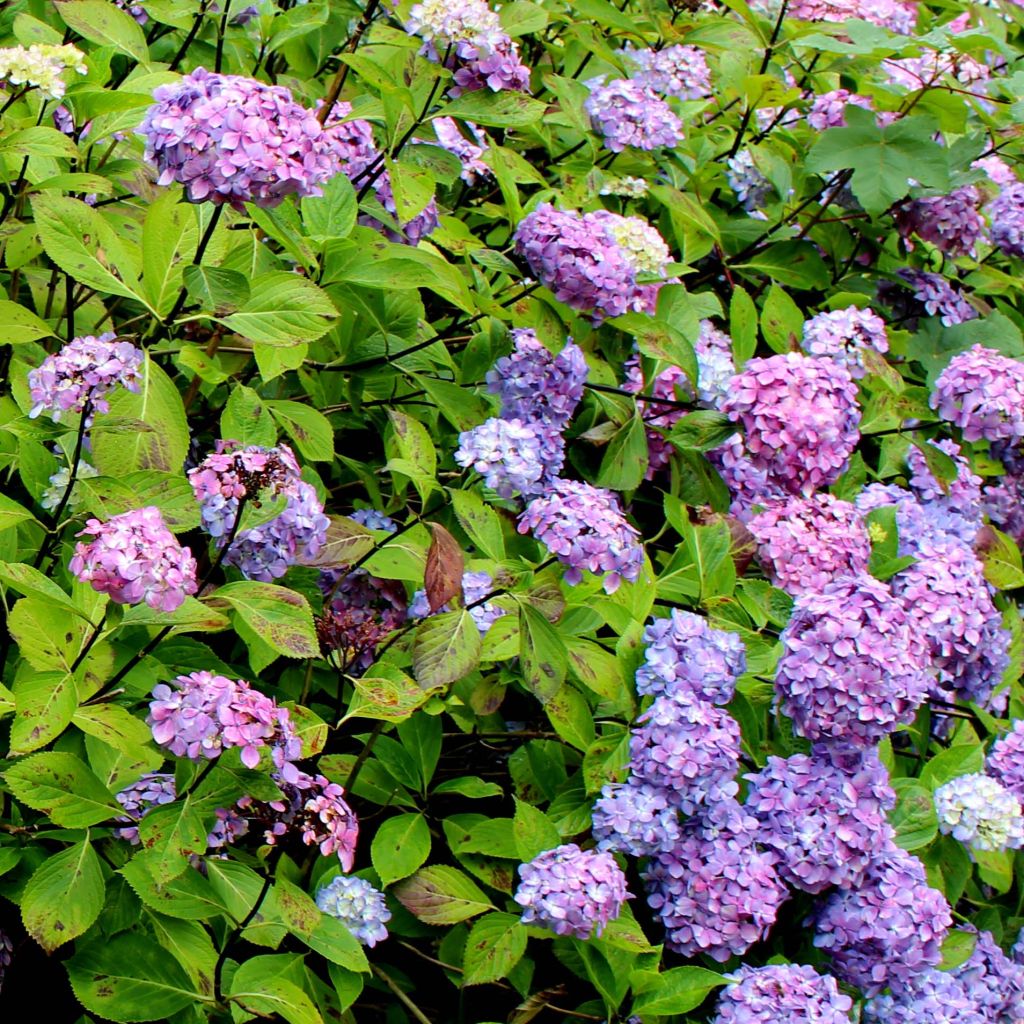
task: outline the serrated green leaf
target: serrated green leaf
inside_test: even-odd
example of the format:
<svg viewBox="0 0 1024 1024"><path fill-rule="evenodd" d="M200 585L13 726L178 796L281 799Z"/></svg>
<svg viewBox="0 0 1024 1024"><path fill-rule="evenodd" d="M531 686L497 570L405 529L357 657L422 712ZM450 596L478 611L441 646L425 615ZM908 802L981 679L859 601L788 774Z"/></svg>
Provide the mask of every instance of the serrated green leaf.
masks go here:
<svg viewBox="0 0 1024 1024"><path fill-rule="evenodd" d="M217 318L220 323L254 342L266 345L289 347L316 340L330 329L331 321L338 316L338 311L325 293L311 281L297 275L281 271L272 271L258 277L251 282L249 298L236 312Z"/></svg>
<svg viewBox="0 0 1024 1024"><path fill-rule="evenodd" d="M463 964L463 986L486 984L505 978L525 953L527 942L527 930L517 917L503 913L491 913L474 922L467 940Z"/></svg>
<svg viewBox="0 0 1024 1024"><path fill-rule="evenodd" d="M422 688L428 689L449 684L463 678L478 664L482 647L479 631L470 613L463 609L428 617L417 627L413 647L413 667L416 680Z"/></svg>
<svg viewBox="0 0 1024 1024"><path fill-rule="evenodd" d="M411 877L396 885L392 891L397 899L416 917L424 923L436 925L454 924L493 909L482 890L461 871L445 865L436 865L420 869Z"/></svg>
<svg viewBox="0 0 1024 1024"><path fill-rule="evenodd" d="M311 609L305 597L290 589L272 584L243 581L229 584L218 589L210 602L215 607L223 604L229 606L252 631L275 651L291 658L318 658L320 652L313 623Z"/></svg>
<svg viewBox="0 0 1024 1024"><path fill-rule="evenodd" d="M700 967L678 967L660 973L644 972L633 977L632 985L634 993L633 1012L642 1015L647 1014L660 1016L685 1013L699 1006L712 990L727 983L726 977Z"/></svg>
<svg viewBox="0 0 1024 1024"><path fill-rule="evenodd" d="M104 883L99 858L88 841L83 841L49 857L39 866L26 885L21 901L22 920L28 933L48 952L52 952L60 946L86 932L98 918L104 902Z"/></svg>
<svg viewBox="0 0 1024 1024"><path fill-rule="evenodd" d="M429 857L431 845L430 830L422 814L403 814L388 819L382 823L374 836L371 846L371 860L383 886L387 886L414 873Z"/></svg>
<svg viewBox="0 0 1024 1024"><path fill-rule="evenodd" d="M16 707L15 717L10 730L10 752L12 756L19 756L38 749L55 739L70 725L78 700L77 689L74 677L64 672L36 672L22 677L15 681L13 689Z"/></svg>
<svg viewBox="0 0 1024 1024"><path fill-rule="evenodd" d="M70 753L58 752L43 752L17 762L4 773L4 778L15 798L28 806L45 814L56 824L69 828L81 828L118 817L124 810L103 783L84 762Z"/></svg>

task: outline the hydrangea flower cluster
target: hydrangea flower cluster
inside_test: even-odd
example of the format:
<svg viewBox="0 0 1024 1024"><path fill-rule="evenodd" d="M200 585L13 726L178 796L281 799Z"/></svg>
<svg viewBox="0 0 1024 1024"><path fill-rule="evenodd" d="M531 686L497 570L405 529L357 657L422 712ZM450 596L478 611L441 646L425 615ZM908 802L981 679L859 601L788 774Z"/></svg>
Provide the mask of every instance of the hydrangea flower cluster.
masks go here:
<svg viewBox="0 0 1024 1024"><path fill-rule="evenodd" d="M206 670L178 676L171 684L159 684L154 688L147 721L152 730L154 741L178 757L186 757L194 761L215 759L226 749L239 747L242 763L252 770L259 765L261 749L268 748L275 766L285 781L294 782L300 775L292 763L301 755L301 745L292 726L288 711L243 680L234 681Z"/></svg>
<svg viewBox="0 0 1024 1024"><path fill-rule="evenodd" d="M684 100L698 100L710 97L712 91L710 72L705 54L698 46L675 44L656 50L651 48L639 49L626 48L621 53L624 62L631 73L630 77L633 82L656 93Z"/></svg>
<svg viewBox="0 0 1024 1024"><path fill-rule="evenodd" d="M649 856L675 847L682 835L681 821L674 792L659 785L651 785L631 776L623 783L608 783L604 785L592 811L592 831L600 850L620 851L636 857Z"/></svg>
<svg viewBox="0 0 1024 1024"><path fill-rule="evenodd" d="M649 151L663 147L676 147L683 139L682 124L669 105L651 88L634 79L615 79L607 81L602 77L586 82L591 93L584 102L584 107L596 130L603 135L605 147L616 153L632 148Z"/></svg>
<svg viewBox="0 0 1024 1024"><path fill-rule="evenodd" d="M93 540L79 541L68 566L70 572L98 592L108 594L116 604L135 605L143 602L157 611L172 612L199 589L196 578L197 563L189 548L183 548L166 526L158 507L148 506L114 516L104 523L92 517L78 536L90 536Z"/></svg>
<svg viewBox="0 0 1024 1024"><path fill-rule="evenodd" d="M608 922L617 919L625 901L631 897L627 890L625 876L610 853L581 849L577 844L565 844L543 852L519 869L520 883L514 895L515 901L524 908L521 918L522 923L545 927L560 935L571 935L586 940L595 934L600 936Z"/></svg>
<svg viewBox="0 0 1024 1024"><path fill-rule="evenodd" d="M453 96L487 87L496 92L502 90L529 91L530 70L521 63L517 44L503 31L498 17L483 0L422 0L411 8L405 30L425 40L421 52L433 60L444 63L454 71L455 85L450 91Z"/></svg>
<svg viewBox="0 0 1024 1024"><path fill-rule="evenodd" d="M268 844L274 845L283 831L298 830L305 845L318 847L321 856L336 854L344 871L349 871L353 868L359 829L358 819L344 798L345 791L341 785L331 782L322 775L311 776L300 772L293 783L281 786L289 801L278 820L266 835Z"/></svg>
<svg viewBox="0 0 1024 1024"><path fill-rule="evenodd" d="M982 773L974 773L954 778L936 790L934 796L940 831L978 850L993 851L1020 848L1024 843L1024 815L1017 797L996 780Z"/></svg>
<svg viewBox="0 0 1024 1024"><path fill-rule="evenodd" d="M360 943L371 948L388 938L387 924L392 915L386 904L384 895L364 879L349 875L338 875L318 888L315 899L317 906L322 912L339 919Z"/></svg>
<svg viewBox="0 0 1024 1024"><path fill-rule="evenodd" d="M617 590L622 580L633 582L639 577L645 559L639 531L625 519L616 494L580 481L559 479L552 482L546 494L531 500L519 517L518 528L519 533L532 532L567 568L563 578L571 585L581 582L583 570L596 574L605 574L604 589L608 594Z"/></svg>
<svg viewBox="0 0 1024 1024"><path fill-rule="evenodd" d="M866 372L863 360L863 351L867 348L883 354L889 350L887 333L884 321L871 310L850 306L845 309L819 313L804 323L802 348L810 355L830 357L848 369L854 379L861 379Z"/></svg>
<svg viewBox="0 0 1024 1024"><path fill-rule="evenodd" d="M944 502L951 509L969 519L980 519L981 491L982 478L972 471L970 464L957 443L950 439L925 442L947 455L956 465L957 476L944 487L934 475L928 465L925 452L917 445L910 448L907 457L908 468L910 472L908 482L913 493L923 502Z"/></svg>
<svg viewBox="0 0 1024 1024"><path fill-rule="evenodd" d="M599 190L601 196L610 195L621 196L627 198L643 198L649 190L649 184L645 179L626 175L624 176L606 176Z"/></svg>
<svg viewBox="0 0 1024 1024"><path fill-rule="evenodd" d="M38 44L23 46L0 48L0 79L5 80L11 85L38 88L46 99L60 99L66 93L66 84L62 74L70 69L83 76L88 73L84 55L76 46L68 45Z"/></svg>
<svg viewBox="0 0 1024 1024"><path fill-rule="evenodd" d="M811 755L795 754L787 758L770 757L761 772L745 776L750 782L745 808L760 821L759 841L778 855L777 870L785 882L796 888L816 895L830 886L849 888L859 885L870 865L887 847L894 835L885 815L897 802L887 772L874 751L838 753L823 745L815 745Z"/></svg>
<svg viewBox="0 0 1024 1024"><path fill-rule="evenodd" d="M459 123L449 117L437 117L431 122L436 134L439 145L459 158L462 163L461 180L471 185L481 178L491 177L493 173L490 168L482 159L489 149L489 143L485 134L475 123L468 121L461 122L473 138L467 138L459 128Z"/></svg>
<svg viewBox="0 0 1024 1024"><path fill-rule="evenodd" d="M871 554L871 546L864 518L854 505L819 491L808 498L793 496L782 502L770 502L762 512L749 519L746 526L757 542L759 559L769 578L775 585L794 595L818 591L839 577L866 573Z"/></svg>
<svg viewBox="0 0 1024 1024"><path fill-rule="evenodd" d="M703 952L720 962L741 954L767 934L789 893L776 874L774 855L760 850L756 843L759 822L731 799L714 804L707 813L686 823L681 839L649 861L643 873L649 891L648 902L666 928L666 946L688 958Z"/></svg>
<svg viewBox="0 0 1024 1024"><path fill-rule="evenodd" d="M182 183L189 202L228 203L242 211L247 200L264 209L278 205L286 195L321 196L321 186L339 170L339 159L331 133L320 124L314 111L297 104L288 89L241 76L212 73L200 67L178 82L158 87L138 133L145 138L145 156L159 171L158 184Z"/></svg>
<svg viewBox="0 0 1024 1024"><path fill-rule="evenodd" d="M515 250L526 260L531 272L563 302L575 309L591 312L596 321L621 315L630 310L652 313L660 284L639 284L637 274L649 272L663 251L664 242L657 248L652 228L646 234L649 247L646 251L623 247L616 236L628 228L622 222L635 220L604 211L582 214L571 211L558 211L548 203L542 203L521 221L515 232Z"/></svg>
<svg viewBox="0 0 1024 1024"><path fill-rule="evenodd" d="M978 310L966 300L962 292L953 287L948 279L939 274L908 268L902 268L896 273L913 291L914 297L928 315L939 315L943 325L947 327L966 322L979 316Z"/></svg>
<svg viewBox="0 0 1024 1024"><path fill-rule="evenodd" d="M806 495L837 480L859 439L860 411L857 404L857 388L848 370L834 361L791 352L770 357L750 359L744 370L732 377L720 409L744 429L743 448L755 469L763 470L769 481L787 491Z"/></svg>
<svg viewBox="0 0 1024 1024"><path fill-rule="evenodd" d="M814 944L830 954L835 973L841 980L858 987L868 996L875 996L888 986L906 986L917 975L941 960L941 947L952 924L949 906L942 893L928 886L923 866L917 858L890 844L885 855L873 860L859 888L834 891L817 915Z"/></svg>
<svg viewBox="0 0 1024 1024"><path fill-rule="evenodd" d="M123 827L112 830L113 837L137 845L140 841L138 823L149 810L174 801L177 796L174 775L167 773L154 772L145 774L136 782L118 792L115 797L126 813L117 820L126 823Z"/></svg>
<svg viewBox="0 0 1024 1024"><path fill-rule="evenodd" d="M777 705L793 722L794 732L811 740L839 740L862 748L880 740L900 724L908 724L927 695L930 680L924 640L917 634L917 625L903 604L884 584L866 575L838 579L818 591L797 595L791 617L781 637L783 651L778 664L775 683Z"/></svg>
<svg viewBox="0 0 1024 1024"><path fill-rule="evenodd" d="M983 1014L974 996L956 970L948 972L930 968L910 979L893 994L879 995L867 1001L863 1006L862 1024L990 1024L990 1018Z"/></svg>
<svg viewBox="0 0 1024 1024"><path fill-rule="evenodd" d="M991 441L1024 438L1024 364L976 343L968 351L956 354L936 380L929 403L941 418L961 428L965 440L974 441L984 438Z"/></svg>
<svg viewBox="0 0 1024 1024"><path fill-rule="evenodd" d="M852 999L839 991L835 979L828 975L819 975L812 967L788 964L757 967L742 965L722 992L713 1024L849 1024Z"/></svg>
<svg viewBox="0 0 1024 1024"><path fill-rule="evenodd" d="M1024 802L1024 718L1013 722L1009 731L997 739L993 744L986 760L986 773L995 779L1020 800Z"/></svg>
<svg viewBox="0 0 1024 1024"><path fill-rule="evenodd" d="M817 131L821 131L835 127L846 127L845 113L846 108L851 105L871 110L873 104L870 97L857 94L843 88L839 88L815 96L807 113L806 118L808 125Z"/></svg>
<svg viewBox="0 0 1024 1024"><path fill-rule="evenodd" d="M753 154L750 149L744 148L727 160L726 176L729 186L744 209L753 216L764 218L762 209L776 190L755 163Z"/></svg>
<svg viewBox="0 0 1024 1024"><path fill-rule="evenodd" d="M47 356L41 365L27 374L32 405L29 415L32 419L45 411L57 422L67 413L81 413L89 407L87 425L91 424L93 411L105 413L109 411L108 395L117 385L138 393L143 357L142 351L126 340L120 339L111 331L98 336L76 337L55 354Z"/></svg>
<svg viewBox="0 0 1024 1024"><path fill-rule="evenodd" d="M471 468L483 476L485 485L505 499L520 494L528 498L541 492L548 480L556 476L562 467L564 448L560 437L538 432L522 420L491 417L482 424L459 434L460 445L454 455L455 461L464 468Z"/></svg>
<svg viewBox="0 0 1024 1024"><path fill-rule="evenodd" d="M1024 258L1024 184L1015 180L1002 188L997 196L988 204L987 211L991 224L991 241L1006 255Z"/></svg>
<svg viewBox="0 0 1024 1024"><path fill-rule="evenodd" d="M483 571L465 571L462 578L463 606L477 605L469 608L469 612L482 636L486 634L495 621L508 613L507 609L501 607L493 602L487 601L481 604L475 603L490 595L495 588L494 580L490 573ZM417 590L409 606L408 614L410 619L424 618L431 614L426 590ZM438 613L452 610L450 603L438 608Z"/></svg>
<svg viewBox="0 0 1024 1024"><path fill-rule="evenodd" d="M1024 1018L1024 968L1008 958L994 940L990 932L979 930L975 947L970 958L955 971L977 1002L987 1021L1016 1021ZM975 932L974 927L964 927L961 931Z"/></svg>
<svg viewBox="0 0 1024 1024"><path fill-rule="evenodd" d="M975 254L977 241L984 239L986 232L985 223L980 210L981 196L976 186L968 185L956 189L948 195L916 199L902 205L896 216L897 227L906 238L915 233L923 240L934 245L941 251L953 257Z"/></svg>

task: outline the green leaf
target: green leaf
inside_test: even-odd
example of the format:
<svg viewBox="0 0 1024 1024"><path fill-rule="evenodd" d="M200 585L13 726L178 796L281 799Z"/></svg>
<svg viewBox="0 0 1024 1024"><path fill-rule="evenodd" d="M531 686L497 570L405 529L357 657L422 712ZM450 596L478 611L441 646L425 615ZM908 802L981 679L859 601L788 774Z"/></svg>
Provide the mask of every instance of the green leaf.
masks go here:
<svg viewBox="0 0 1024 1024"><path fill-rule="evenodd" d="M527 942L527 930L517 917L504 913L490 913L474 922L467 940L463 964L464 970L462 982L464 987L495 982L506 977L525 953Z"/></svg>
<svg viewBox="0 0 1024 1024"><path fill-rule="evenodd" d="M480 633L470 613L464 609L427 617L417 626L413 647L413 667L416 680L424 690L446 685L464 677L478 664L482 647Z"/></svg>
<svg viewBox="0 0 1024 1024"><path fill-rule="evenodd" d="M0 562L0 582L27 596L35 596L81 616L81 614L72 598L55 583L38 570L27 564L16 562Z"/></svg>
<svg viewBox="0 0 1024 1024"><path fill-rule="evenodd" d="M592 711L583 695L573 685L562 685L559 690L545 701L544 709L554 729L564 741L582 751L586 751L595 739L595 730Z"/></svg>
<svg viewBox="0 0 1024 1024"><path fill-rule="evenodd" d="M678 330L669 324L638 313L629 313L623 316L612 319L608 322L633 336L641 353L651 358L663 360L682 369L687 375L691 383L697 380L699 370L695 352L692 343Z"/></svg>
<svg viewBox="0 0 1024 1024"><path fill-rule="evenodd" d="M17 762L5 772L3 776L15 798L30 807L47 815L54 824L69 828L81 828L114 818L123 813L123 809L106 787L85 763L72 754L60 752L44 752Z"/></svg>
<svg viewBox="0 0 1024 1024"><path fill-rule="evenodd" d="M555 848L562 842L557 828L547 815L538 808L516 796L515 800L514 829L514 837L519 859L525 863L530 861L542 852Z"/></svg>
<svg viewBox="0 0 1024 1024"><path fill-rule="evenodd" d="M495 93L490 90L480 90L466 93L439 110L434 116L445 116L471 121L479 125L502 128L526 127L539 123L546 109L546 105L520 92L505 90Z"/></svg>
<svg viewBox="0 0 1024 1024"><path fill-rule="evenodd" d="M303 937L303 941L312 949L322 955L331 963L356 972L368 972L370 968L365 954L359 942L340 920L327 914L322 914L319 923L309 935Z"/></svg>
<svg viewBox="0 0 1024 1024"><path fill-rule="evenodd" d="M94 736L114 749L135 760L148 760L151 755L155 755L150 728L141 720L122 707L108 702L76 708L72 722L86 734Z"/></svg>
<svg viewBox="0 0 1024 1024"><path fill-rule="evenodd" d="M424 688L413 679L391 666L377 666L373 671L390 673L371 677L358 677L353 680L355 694L347 709L342 721L357 717L380 721L399 722L405 721L419 708L429 700L436 688Z"/></svg>
<svg viewBox="0 0 1024 1024"><path fill-rule="evenodd" d="M306 993L295 983L283 977L267 976L261 963L264 957L255 957L243 963L233 977L231 984L230 998L251 1013L264 1017L280 1017L291 1024L322 1024L322 1017Z"/></svg>
<svg viewBox="0 0 1024 1024"><path fill-rule="evenodd" d="M74 677L63 672L37 672L21 676L13 685L16 707L16 714L10 730L10 756L23 755L44 746L61 734L70 724L78 702L77 688Z"/></svg>
<svg viewBox="0 0 1024 1024"><path fill-rule="evenodd" d="M892 784L897 796L896 808L889 812L889 820L896 832L895 841L902 848L909 851L917 850L930 844L937 835L938 825L932 790L915 779L902 778L893 780Z"/></svg>
<svg viewBox="0 0 1024 1024"><path fill-rule="evenodd" d="M178 193L166 190L148 207L142 233L143 289L151 307L162 317L166 317L174 306L183 282L182 274L185 266L189 265L198 243L199 231L194 207L179 201Z"/></svg>
<svg viewBox="0 0 1024 1024"><path fill-rule="evenodd" d="M66 965L70 981L75 994L86 1010L106 1020L126 1023L165 1020L200 998L184 971L156 941L140 933L123 933L110 938L98 939L82 947Z"/></svg>
<svg viewBox="0 0 1024 1024"><path fill-rule="evenodd" d="M703 452L712 450L720 446L738 431L735 424L723 414L713 410L696 410L687 414L675 424L669 435L669 440L680 449L695 449Z"/></svg>
<svg viewBox="0 0 1024 1024"><path fill-rule="evenodd" d="M756 308L750 296L742 287L737 286L733 288L729 312L729 333L732 339L734 356L737 370L741 370L746 361L756 352L758 316Z"/></svg>
<svg viewBox="0 0 1024 1024"><path fill-rule="evenodd" d="M66 25L84 38L101 46L110 46L141 64L148 64L149 56L145 36L141 28L130 14L105 0L58 0L55 4L62 19Z"/></svg>
<svg viewBox="0 0 1024 1024"><path fill-rule="evenodd" d="M33 514L17 502L0 493L0 531L7 529L22 522L34 520Z"/></svg>
<svg viewBox="0 0 1024 1024"><path fill-rule="evenodd" d="M739 268L753 270L764 274L783 285L800 290L826 289L830 282L830 273L816 246L812 242L786 241L774 244L748 262L735 265Z"/></svg>
<svg viewBox="0 0 1024 1024"><path fill-rule="evenodd" d="M660 973L643 972L633 977L632 986L634 993L633 1012L640 1015L664 1016L685 1013L699 1006L713 989L728 983L726 978L714 972L698 967L677 967Z"/></svg>
<svg viewBox="0 0 1024 1024"><path fill-rule="evenodd" d="M920 782L934 791L944 784L959 776L984 771L984 750L979 743L973 742L953 746L941 751L926 763L920 774Z"/></svg>
<svg viewBox="0 0 1024 1024"><path fill-rule="evenodd" d="M236 310L248 301L250 294L249 280L241 273L232 269L190 265L183 269L183 281L190 297L206 312L225 314Z"/></svg>
<svg viewBox="0 0 1024 1024"><path fill-rule="evenodd" d="M849 106L845 112L846 126L826 130L807 155L804 166L815 172L854 169L850 187L867 212L873 216L881 215L890 205L908 194L911 179L928 188L947 189L949 182L948 157L934 139L938 124L930 117L919 115L902 118L882 127L877 124L875 112Z"/></svg>
<svg viewBox="0 0 1024 1024"><path fill-rule="evenodd" d="M73 141L52 127L35 126L12 132L0 140L0 154L4 152L23 157L75 157L78 151Z"/></svg>
<svg viewBox="0 0 1024 1024"><path fill-rule="evenodd" d="M804 321L803 313L782 287L773 284L770 288L763 307L760 320L762 332L766 341L776 353L783 353L798 349Z"/></svg>
<svg viewBox="0 0 1024 1024"><path fill-rule="evenodd" d="M357 212L356 193L348 177L343 174L335 174L323 187L323 195L319 197L307 197L303 199L300 209L307 234L314 241L323 242L331 238L345 238L350 234L356 222Z"/></svg>
<svg viewBox="0 0 1024 1024"><path fill-rule="evenodd" d="M303 564L320 567L332 568L349 566L373 550L376 545L375 533L347 516L331 516L327 529L325 542L314 557L304 559Z"/></svg>
<svg viewBox="0 0 1024 1024"><path fill-rule="evenodd" d="M376 832L371 845L371 859L384 887L394 882L407 877L417 870L428 858L431 846L430 830L422 814L403 814L385 820Z"/></svg>
<svg viewBox="0 0 1024 1024"><path fill-rule="evenodd" d="M254 342L272 346L290 347L318 339L330 329L332 320L338 315L337 310L325 292L308 279L283 271L272 271L258 277L251 282L250 298L235 312L217 319L220 323Z"/></svg>
<svg viewBox="0 0 1024 1024"><path fill-rule="evenodd" d="M270 413L267 405L254 390L243 385L238 385L231 390L221 416L220 424L222 438L239 441L243 445L273 446L276 442L277 434L274 418Z"/></svg>
<svg viewBox="0 0 1024 1024"><path fill-rule="evenodd" d="M988 524L979 535L977 551L982 560L986 580L994 586L1002 590L1015 589L1024 586L1024 570L1021 553L1015 541L1011 537Z"/></svg>
<svg viewBox="0 0 1024 1024"><path fill-rule="evenodd" d="M89 842L84 841L51 856L40 865L26 885L21 902L22 919L28 933L49 953L88 930L97 919L104 904L104 881L99 859Z"/></svg>
<svg viewBox="0 0 1024 1024"><path fill-rule="evenodd" d="M397 410L389 409L388 413L391 421L394 445L400 458L389 460L389 468L396 463L394 469L411 478L421 496L425 499L433 489L437 458L435 445L423 424L411 417Z"/></svg>
<svg viewBox="0 0 1024 1024"><path fill-rule="evenodd" d="M17 303L5 299L0 301L0 320L4 325L3 335L0 344L20 345L53 335L51 328L35 314Z"/></svg>
<svg viewBox="0 0 1024 1024"><path fill-rule="evenodd" d="M204 920L229 912L208 881L196 870L190 870L162 886L158 886L143 858L137 856L130 860L120 869L120 873L146 906L168 916L183 920Z"/></svg>
<svg viewBox="0 0 1024 1024"><path fill-rule="evenodd" d="M642 483L648 464L648 445L645 425L639 415L634 415L628 422L618 429L612 437L602 460L595 485L615 490L633 490Z"/></svg>
<svg viewBox="0 0 1024 1024"><path fill-rule="evenodd" d="M420 869L416 874L395 886L392 891L396 898L418 919L426 924L439 925L453 924L493 909L485 894L462 872L452 867L440 865Z"/></svg>
<svg viewBox="0 0 1024 1024"><path fill-rule="evenodd" d="M209 933L201 924L165 916L149 911L148 915L155 937L162 947L172 954L188 975L197 991L210 994L213 990L217 953Z"/></svg>
<svg viewBox="0 0 1024 1024"><path fill-rule="evenodd" d="M498 514L481 499L475 492L450 489L448 491L458 521L469 537L482 554L497 561L505 558L505 548L501 520Z"/></svg>
<svg viewBox="0 0 1024 1024"><path fill-rule="evenodd" d="M144 815L139 825L139 833L146 867L156 882L160 885L170 881L182 874L189 866L189 855L201 855L206 852L208 828L204 816L193 802L193 798L190 793L184 799L154 808Z"/></svg>
<svg viewBox="0 0 1024 1024"><path fill-rule="evenodd" d="M520 656L524 686L543 703L554 697L563 685L568 667L568 658L563 640L541 612L525 602L520 604Z"/></svg>
<svg viewBox="0 0 1024 1024"><path fill-rule="evenodd" d="M280 654L293 658L318 658L320 653L312 618L312 611L305 597L288 588L266 583L243 581L220 587L209 601L215 607L222 603L228 605L246 625L263 641Z"/></svg>
<svg viewBox="0 0 1024 1024"><path fill-rule="evenodd" d="M276 400L267 402L267 406L273 416L293 441L301 454L308 460L329 462L334 460L334 431L329 421L322 413L308 405L293 401Z"/></svg>

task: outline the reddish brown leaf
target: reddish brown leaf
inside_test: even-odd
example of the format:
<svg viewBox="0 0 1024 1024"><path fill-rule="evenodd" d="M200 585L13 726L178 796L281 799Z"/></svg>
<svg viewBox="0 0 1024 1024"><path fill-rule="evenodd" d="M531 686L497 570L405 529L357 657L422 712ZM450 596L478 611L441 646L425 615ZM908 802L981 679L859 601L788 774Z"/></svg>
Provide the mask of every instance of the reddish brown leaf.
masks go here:
<svg viewBox="0 0 1024 1024"><path fill-rule="evenodd" d="M427 556L425 570L425 589L429 607L432 613L462 594L462 578L464 570L464 555L455 538L441 525L434 523L428 524L432 534L432 540Z"/></svg>

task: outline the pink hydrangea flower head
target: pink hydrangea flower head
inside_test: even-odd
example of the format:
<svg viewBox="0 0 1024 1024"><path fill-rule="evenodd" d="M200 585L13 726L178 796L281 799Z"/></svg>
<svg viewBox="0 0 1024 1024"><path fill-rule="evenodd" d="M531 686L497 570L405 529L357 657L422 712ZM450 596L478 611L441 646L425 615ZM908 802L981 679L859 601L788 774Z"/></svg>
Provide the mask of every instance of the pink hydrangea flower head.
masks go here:
<svg viewBox="0 0 1024 1024"><path fill-rule="evenodd" d="M976 343L967 351L955 355L936 380L929 404L941 418L959 427L966 441L976 441L983 438L992 441L1024 438L1024 364Z"/></svg>
<svg viewBox="0 0 1024 1024"><path fill-rule="evenodd" d="M631 73L630 77L633 82L658 94L685 100L697 100L710 97L712 92L710 72L704 51L695 46L675 44L656 50L651 48L641 49L625 48L620 54Z"/></svg>
<svg viewBox="0 0 1024 1024"><path fill-rule="evenodd" d="M859 309L855 305L845 309L819 313L804 323L802 347L809 355L830 357L847 368L855 379L861 379L866 373L862 354L866 348L882 354L889 350L888 337L884 321L870 309Z"/></svg>
<svg viewBox="0 0 1024 1024"><path fill-rule="evenodd" d="M591 93L583 105L595 128L604 138L606 148L616 153L631 148L649 151L678 145L683 139L682 123L669 106L654 90L634 80L618 79L607 81L602 77L586 82Z"/></svg>
<svg viewBox="0 0 1024 1024"><path fill-rule="evenodd" d="M916 199L903 204L896 214L898 228L905 239L914 234L951 256L975 255L977 242L986 237L986 227L981 212L981 196L976 186L970 185L955 189L949 195Z"/></svg>
<svg viewBox="0 0 1024 1024"><path fill-rule="evenodd" d="M807 113L806 119L809 126L817 131L822 131L835 127L842 127L846 126L845 111L850 104L870 110L873 104L870 97L860 95L843 88L839 88L815 96Z"/></svg>
<svg viewBox="0 0 1024 1024"><path fill-rule="evenodd" d="M731 983L722 990L713 1024L808 1024L849 1024L853 1000L839 991L835 979L829 975L820 975L812 967L790 964L755 967L744 964L731 977Z"/></svg>

